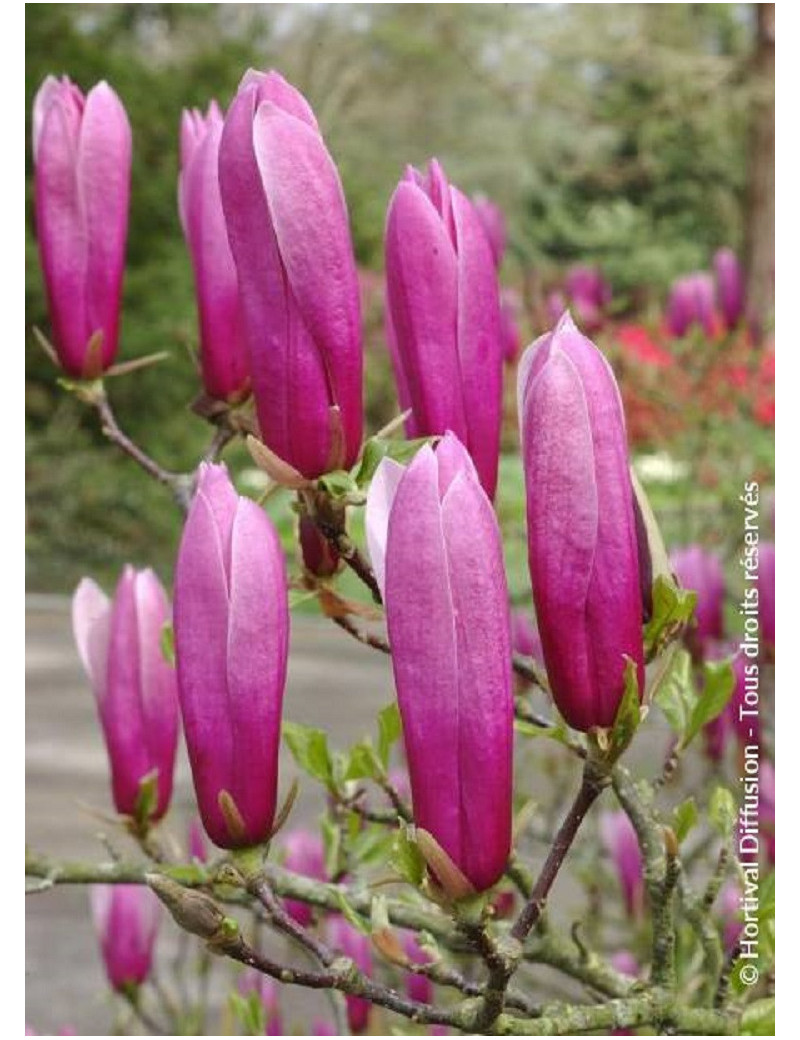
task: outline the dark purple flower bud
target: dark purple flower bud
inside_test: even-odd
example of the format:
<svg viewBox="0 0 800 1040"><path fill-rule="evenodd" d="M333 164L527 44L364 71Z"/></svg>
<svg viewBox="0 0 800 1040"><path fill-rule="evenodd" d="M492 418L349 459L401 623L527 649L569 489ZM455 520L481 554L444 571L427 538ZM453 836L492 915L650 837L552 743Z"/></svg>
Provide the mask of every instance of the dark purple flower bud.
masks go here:
<svg viewBox="0 0 800 1040"><path fill-rule="evenodd" d="M90 896L94 925L101 947L102 955L108 979L114 989L120 991L141 985L148 977L152 968L155 943L161 909L159 901L150 889L143 885L132 884L92 885Z"/></svg>
<svg viewBox="0 0 800 1040"><path fill-rule="evenodd" d="M737 326L744 312L745 302L744 282L740 264L734 252L728 248L721 248L714 256L713 265L716 278L718 308L727 329L732 330Z"/></svg>
<svg viewBox="0 0 800 1040"><path fill-rule="evenodd" d="M612 966L616 971L634 978L638 977L640 970L640 966L638 960L630 951L624 950L619 950L610 957L610 962Z"/></svg>
<svg viewBox="0 0 800 1040"><path fill-rule="evenodd" d="M124 107L114 90L104 81L93 87L86 96L65 76L60 81L48 75L35 97L33 115L33 151L35 167L35 198L37 238L48 299L54 344L60 363L68 374L77 378L96 378L112 364L117 351L128 223L131 159L131 130Z"/></svg>
<svg viewBox="0 0 800 1040"><path fill-rule="evenodd" d="M388 211L385 238L389 342L398 379L398 391L402 407L413 409L413 430L416 436L442 435L451 430L470 452L487 494L493 498L497 480L502 403L503 345L497 276L491 247L472 203L458 190L449 184L440 165L434 159L426 176L411 168L394 192Z"/></svg>
<svg viewBox="0 0 800 1040"><path fill-rule="evenodd" d="M367 538L374 571L383 593L412 791L415 823L430 834L477 891L488 889L502 874L510 850L512 803L513 704L507 587L497 520L470 457L454 435L447 433L434 451L426 444L406 469L390 459L383 459L370 486L366 517Z"/></svg>
<svg viewBox="0 0 800 1040"><path fill-rule="evenodd" d="M247 72L227 113L219 148L219 182L229 241L237 271L244 332L261 435L270 450L311 480L332 469L352 466L359 452L362 433L362 350L359 287L344 195L337 170L325 145L313 113L305 98L276 72L263 73Z"/></svg>
<svg viewBox="0 0 800 1040"><path fill-rule="evenodd" d="M285 1036L281 1015L278 983L272 978L255 969L248 969L241 976L238 985L239 992L245 997L252 993L256 994L263 1009L265 1029L263 1035L280 1036Z"/></svg>
<svg viewBox="0 0 800 1040"><path fill-rule="evenodd" d="M602 842L614 865L621 885L628 914L633 917L638 916L643 908L644 888L643 862L636 833L626 813L620 810L612 812L604 812L600 819L600 834Z"/></svg>
<svg viewBox="0 0 800 1040"><path fill-rule="evenodd" d="M298 535L302 559L304 568L312 575L323 578L331 577L338 572L341 562L338 552L331 546L329 541L321 533L311 518L305 515L299 517L298 530Z"/></svg>
<svg viewBox="0 0 800 1040"><path fill-rule="evenodd" d="M726 952L729 956L736 947L743 928L742 911L742 893L739 883L732 879L725 883L720 891L716 904L717 913L723 930L723 944Z"/></svg>
<svg viewBox="0 0 800 1040"><path fill-rule="evenodd" d="M249 368L242 328L236 270L228 239L219 186L219 148L223 125L223 116L216 102L212 101L205 116L197 110L184 110L181 123L181 167L178 192L180 217L192 262L200 325L200 359L203 382L208 396L233 402L240 400L249 391Z"/></svg>
<svg viewBox="0 0 800 1040"><path fill-rule="evenodd" d="M612 726L624 691L626 657L634 663L640 692L644 687L642 612L637 540L625 423L620 395L612 370L598 348L578 331L567 313L554 330L537 340L524 354L518 375L518 399L527 502L528 558L537 619L552 693L559 710L570 725L580 730Z"/></svg>
<svg viewBox="0 0 800 1040"><path fill-rule="evenodd" d="M327 937L330 944L352 960L366 976L371 977L373 973L373 963L370 939L351 925L345 918L337 914L327 922ZM347 994L346 999L348 1023L353 1034L360 1034L366 1031L369 1021L371 1005L367 999Z"/></svg>
<svg viewBox="0 0 800 1040"><path fill-rule="evenodd" d="M208 850L201 822L197 819L193 819L189 825L188 838L188 846L190 858L204 864L208 859Z"/></svg>
<svg viewBox="0 0 800 1040"><path fill-rule="evenodd" d="M533 658L541 664L544 664L544 657L541 640L538 630L530 613L521 609L514 609L511 613L511 634L513 651L527 657Z"/></svg>
<svg viewBox="0 0 800 1040"><path fill-rule="evenodd" d="M171 797L178 733L178 702L175 669L166 661L161 648L162 627L170 620L170 604L156 575L149 569L138 572L130 566L125 567L111 602L94 581L84 577L74 594L72 604L73 630L81 659L92 684L109 758L114 803L118 812L131 816L137 815L141 784L150 774L157 773L157 800L152 816L158 820L166 813Z"/></svg>
<svg viewBox="0 0 800 1040"><path fill-rule="evenodd" d="M257 844L270 837L277 802L278 762L283 696L286 676L289 628L288 593L285 558L277 533L267 514L250 499L238 497L224 466L201 464L197 490L186 520L176 566L174 622L179 696L199 812L208 836L220 847L233 848Z"/></svg>
<svg viewBox="0 0 800 1040"><path fill-rule="evenodd" d="M504 288L501 292L501 321L503 344L503 354L506 364L512 364L517 360L522 344L522 340L519 325L520 300L518 294L513 290Z"/></svg>
<svg viewBox="0 0 800 1040"><path fill-rule="evenodd" d="M666 314L666 322L669 333L678 338L684 337L693 324L698 324L708 337L715 333L714 285L711 275L705 272L696 272L676 280L671 291Z"/></svg>
<svg viewBox="0 0 800 1040"><path fill-rule="evenodd" d="M694 633L702 646L708 640L720 640L723 634L723 612L725 593L725 579L721 561L718 555L696 544L672 551L670 558L671 567L683 588L697 592Z"/></svg>
<svg viewBox="0 0 800 1040"><path fill-rule="evenodd" d="M407 994L410 999L424 1004L431 1003L433 998L433 985L430 979L423 975L408 972L405 981L405 986ZM401 938L403 951L405 955L412 964L430 964L431 958L419 944L414 934L410 932L403 932Z"/></svg>
<svg viewBox="0 0 800 1040"><path fill-rule="evenodd" d="M324 881L328 880L325 864L325 854L322 838L317 833L300 828L286 834L283 843L285 854L284 862L287 869L293 872L315 880ZM310 905L294 900L286 899L285 905L288 912L301 926L308 927L312 920L312 909Z"/></svg>
<svg viewBox="0 0 800 1040"><path fill-rule="evenodd" d="M473 205L490 243L496 266L500 268L505 251L507 234L505 217L501 208L484 195L477 195L472 198Z"/></svg>

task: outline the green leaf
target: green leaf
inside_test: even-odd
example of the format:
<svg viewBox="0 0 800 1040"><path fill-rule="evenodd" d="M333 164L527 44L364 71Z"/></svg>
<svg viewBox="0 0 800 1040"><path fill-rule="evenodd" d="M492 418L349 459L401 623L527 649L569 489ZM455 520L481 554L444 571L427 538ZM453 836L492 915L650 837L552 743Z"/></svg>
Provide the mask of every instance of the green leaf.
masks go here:
<svg viewBox="0 0 800 1040"><path fill-rule="evenodd" d="M366 935L370 935L370 929L369 925L348 902L341 889L336 889L336 898L342 914L354 928Z"/></svg>
<svg viewBox="0 0 800 1040"><path fill-rule="evenodd" d="M317 598L317 590L294 589L290 589L288 599L289 609L292 610L305 603Z"/></svg>
<svg viewBox="0 0 800 1040"><path fill-rule="evenodd" d="M329 494L332 499L343 499L360 490L355 480L350 473L344 470L335 470L321 476L318 480L318 486Z"/></svg>
<svg viewBox="0 0 800 1040"><path fill-rule="evenodd" d="M373 897L371 904L371 933L378 933L389 930L391 925L388 913L388 903L385 895L377 895Z"/></svg>
<svg viewBox="0 0 800 1040"><path fill-rule="evenodd" d="M341 852L342 836L340 828L326 815L321 821L321 828L324 850L325 869L327 877L335 879L339 875L341 863Z"/></svg>
<svg viewBox="0 0 800 1040"><path fill-rule="evenodd" d="M139 824L147 824L155 814L158 803L158 769L155 768L140 780L134 810L134 817Z"/></svg>
<svg viewBox="0 0 800 1040"><path fill-rule="evenodd" d="M388 457L402 464L409 462L424 444L435 442L438 438L430 437L407 440L399 439L386 439L379 437L373 437L366 442L359 467L354 477L356 485L361 489L369 483L383 458Z"/></svg>
<svg viewBox="0 0 800 1040"><path fill-rule="evenodd" d="M631 480L634 492L646 533L652 568L653 580L661 576L671 580L671 568L663 537L648 497L632 466L631 470Z"/></svg>
<svg viewBox="0 0 800 1040"><path fill-rule="evenodd" d="M524 736L534 738L539 738L544 737L555 741L565 746L570 746L571 740L568 730L564 722L560 720L555 724L551 726L538 726L533 723L523 720L517 719L514 724L517 732Z"/></svg>
<svg viewBox="0 0 800 1040"><path fill-rule="evenodd" d="M741 1020L741 1036L757 1035L775 1036L775 997L765 997L754 1002L745 1007Z"/></svg>
<svg viewBox="0 0 800 1040"><path fill-rule="evenodd" d="M653 699L663 713L672 730L682 739L687 729L696 698L691 671L691 660L689 654L681 648L675 655L671 666L654 693Z"/></svg>
<svg viewBox="0 0 800 1040"><path fill-rule="evenodd" d="M698 821L699 814L696 802L694 797L689 797L673 810L673 815L672 828L676 836L679 843L684 841L688 834Z"/></svg>
<svg viewBox="0 0 800 1040"><path fill-rule="evenodd" d="M357 744L350 750L344 774L344 781L367 778L375 779L382 774L382 766L368 737L361 742Z"/></svg>
<svg viewBox="0 0 800 1040"><path fill-rule="evenodd" d="M759 906L758 913L759 921L763 923L775 918L775 873L773 869L766 877L761 878L759 886L758 897Z"/></svg>
<svg viewBox="0 0 800 1040"><path fill-rule="evenodd" d="M382 826L372 825L368 827L362 826L349 843L348 847L350 861L366 866L385 866L390 860L392 846L394 838L393 833Z"/></svg>
<svg viewBox="0 0 800 1040"><path fill-rule="evenodd" d="M161 629L159 642L161 653L165 661L171 666L175 667L175 650L174 629L171 622L166 622Z"/></svg>
<svg viewBox="0 0 800 1040"><path fill-rule="evenodd" d="M696 697L682 741L683 746L687 746L707 723L716 718L726 707L732 695L735 685L735 677L731 659L720 661L705 662L704 667L704 678L702 692Z"/></svg>
<svg viewBox="0 0 800 1040"><path fill-rule="evenodd" d="M394 701L378 713L378 756L385 771L388 767L391 749L401 735L402 728L398 705Z"/></svg>
<svg viewBox="0 0 800 1040"><path fill-rule="evenodd" d="M726 787L718 786L712 793L709 801L708 812L710 822L714 830L725 840L729 839L736 823L738 813L735 800L731 792Z"/></svg>
<svg viewBox="0 0 800 1040"><path fill-rule="evenodd" d="M355 481L358 487L362 488L369 483L383 458L386 454L386 447L389 442L382 439L373 437L365 443L361 461L355 476Z"/></svg>
<svg viewBox="0 0 800 1040"><path fill-rule="evenodd" d="M246 995L234 991L229 994L229 1001L232 1012L244 1031L244 1035L264 1035L266 1027L266 1012L257 992L253 991Z"/></svg>
<svg viewBox="0 0 800 1040"><path fill-rule="evenodd" d="M406 827L400 827L395 835L391 855L391 865L403 879L415 887L420 887L425 874L425 862L416 844Z"/></svg>
<svg viewBox="0 0 800 1040"><path fill-rule="evenodd" d="M326 734L322 730L296 723L283 721L283 737L298 766L305 772L322 783L331 790L335 789L332 758L328 747Z"/></svg>
<svg viewBox="0 0 800 1040"><path fill-rule="evenodd" d="M644 629L645 656L650 659L654 656L673 638L677 631L686 625L693 615L697 598L696 593L679 587L667 576L660 574L655 577L652 594L653 604L652 616Z"/></svg>
<svg viewBox="0 0 800 1040"><path fill-rule="evenodd" d="M641 712L637 672L635 662L627 657L624 678L624 690L610 734L612 757L618 757L630 743L641 721Z"/></svg>

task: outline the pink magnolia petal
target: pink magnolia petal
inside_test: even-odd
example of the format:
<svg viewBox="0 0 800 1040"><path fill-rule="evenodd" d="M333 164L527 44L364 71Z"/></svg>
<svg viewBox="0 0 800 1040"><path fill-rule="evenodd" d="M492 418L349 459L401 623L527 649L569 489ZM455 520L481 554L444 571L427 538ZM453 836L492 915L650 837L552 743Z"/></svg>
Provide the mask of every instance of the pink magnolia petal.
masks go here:
<svg viewBox="0 0 800 1040"><path fill-rule="evenodd" d="M442 502L442 527L447 550L455 622L459 688L457 706L459 752L458 797L461 808L460 854L457 862L479 892L495 884L505 868L511 845L512 803L513 705L508 597L498 526L490 503L477 481L465 470L453 480ZM481 566L464 566L475 552L475 545L481 545Z"/></svg>
<svg viewBox="0 0 800 1040"><path fill-rule="evenodd" d="M385 583L388 630L411 783L415 823L429 831L457 863L461 853L461 811L459 793L458 665L449 572L440 513L437 464L431 448L425 445L412 461L398 487L389 520L385 568Z"/></svg>
<svg viewBox="0 0 800 1040"><path fill-rule="evenodd" d="M229 787L234 750L229 718L227 661L229 594L225 555L230 556L230 545L229 494L220 487L214 492L214 483L222 479L218 467L208 471L206 487L202 485L191 507L184 530L175 571L174 615L177 673L182 716L199 808L207 832L214 841L227 835L227 827L218 805L219 790ZM221 527L220 518L229 525L226 530Z"/></svg>
<svg viewBox="0 0 800 1040"><path fill-rule="evenodd" d="M298 120L273 104L262 103L255 115L253 133L255 151L282 262L291 292L304 323L317 347L328 377L330 402L341 407L347 450L346 466L353 463L361 443L362 421L362 364L359 291L345 200L338 172L319 134L304 122Z"/></svg>
<svg viewBox="0 0 800 1040"><path fill-rule="evenodd" d="M288 390L290 349L289 344L289 292L254 152L253 137L256 90L246 90L237 95L228 112L220 145L219 166L220 186L228 236L237 271L245 340L262 438L279 457L293 463L290 433L292 420Z"/></svg>
<svg viewBox="0 0 800 1040"><path fill-rule="evenodd" d="M402 181L392 196L386 226L386 255L388 300L400 358L405 374L417 429L430 434L452 430L462 441L467 439L467 426L463 403L457 345L457 263L454 249L435 208L423 191L409 181Z"/></svg>
<svg viewBox="0 0 800 1040"><path fill-rule="evenodd" d="M83 200L76 171L77 159L77 142L80 114L59 98L55 98L44 114L39 139L35 183L37 236L47 292L54 338L61 362L71 375L79 377L83 374L86 343L89 337L87 330L87 299L88 241Z"/></svg>
<svg viewBox="0 0 800 1040"><path fill-rule="evenodd" d="M166 595L154 572L148 569L137 575L135 591L139 649L142 713L151 767L158 770L159 803L158 808L159 815L166 811L171 795L174 763L178 736L178 703L175 670L165 659L161 647L162 635L165 624L170 620L170 606Z"/></svg>
<svg viewBox="0 0 800 1040"><path fill-rule="evenodd" d="M186 234L192 257L200 318L201 336L200 353L204 385L211 396L224 400L236 397L246 385L249 375L240 311L237 273L229 243L219 186L218 163L222 125L221 116L209 116L209 126L195 148L190 164L182 173L180 194Z"/></svg>
<svg viewBox="0 0 800 1040"><path fill-rule="evenodd" d="M263 510L248 499L240 499L232 533L232 563L227 655L228 665L228 712L235 752L229 790L246 824L248 844L263 840L270 832L275 810L279 743L288 649L289 622L285 560L277 533Z"/></svg>
<svg viewBox="0 0 800 1040"><path fill-rule="evenodd" d="M110 611L110 600L93 579L83 578L77 588L72 601L72 623L74 636L83 666L92 684L95 695L99 701L104 696L106 685Z"/></svg>
<svg viewBox="0 0 800 1040"><path fill-rule="evenodd" d="M385 586L385 555L389 518L398 484L405 472L405 468L394 460L385 457L375 471L368 492L365 514L365 527L367 544L372 568L378 585L383 595Z"/></svg>
<svg viewBox="0 0 800 1040"><path fill-rule="evenodd" d="M499 289L494 260L488 240L473 206L465 196L455 188L451 188L452 209L456 232L456 246L458 261L458 347L464 402L469 434L467 444L487 494L492 498L496 488L499 457L502 396L503 343L500 315Z"/></svg>
<svg viewBox="0 0 800 1040"><path fill-rule="evenodd" d="M411 440L419 435L414 417L411 396L402 360L400 355L388 301L386 300L384 306L384 331L398 394L398 399L401 413L410 412L405 421L405 428L406 436Z"/></svg>
<svg viewBox="0 0 800 1040"><path fill-rule="evenodd" d="M86 233L88 239L86 301L86 318L89 337L98 329L103 331L102 366L107 368L116 353L122 281L124 272L130 190L131 131L125 110L116 94L106 83L102 82L92 89L87 96L81 128L76 176L85 209Z"/></svg>
<svg viewBox="0 0 800 1040"><path fill-rule="evenodd" d="M111 615L108 673L109 696L101 703L101 715L110 761L114 799L117 810L122 813L132 814L135 809L140 783L152 769L142 702L139 629L136 596L137 575L133 568L126 566L116 588Z"/></svg>
<svg viewBox="0 0 800 1040"><path fill-rule="evenodd" d="M317 122L312 109L303 95L277 72L272 70L265 73L248 68L239 84L238 91L243 91L249 88L256 88L257 104L265 101L270 102L290 115L314 129L318 129Z"/></svg>
<svg viewBox="0 0 800 1040"><path fill-rule="evenodd" d="M595 713L594 692L584 618L597 537L598 507L588 410L583 390L573 363L560 352L551 356L539 374L529 384L524 404L523 454L526 473L536 473L536 487L529 487L527 512L529 559L536 609L548 672L555 690L567 692L556 702L569 723L580 728ZM572 642L568 654L562 644L561 633L572 632ZM540 490L547 487L546 497Z"/></svg>
<svg viewBox="0 0 800 1040"><path fill-rule="evenodd" d="M438 487L440 499L443 499L455 477L461 473L466 472L477 481L480 479L473 461L467 449L451 431L447 431L437 445L435 453L438 470Z"/></svg>

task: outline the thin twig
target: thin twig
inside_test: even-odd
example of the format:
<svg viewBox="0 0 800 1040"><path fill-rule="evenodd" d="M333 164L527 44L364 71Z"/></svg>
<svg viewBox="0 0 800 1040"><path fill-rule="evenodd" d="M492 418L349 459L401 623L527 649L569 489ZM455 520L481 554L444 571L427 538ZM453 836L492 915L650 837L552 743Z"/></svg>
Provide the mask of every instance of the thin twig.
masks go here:
<svg viewBox="0 0 800 1040"><path fill-rule="evenodd" d="M511 936L522 943L537 923L544 908L550 889L558 874L580 826L585 816L608 782L608 777L599 771L593 762L587 761L579 791L551 847L528 901L511 930Z"/></svg>
<svg viewBox="0 0 800 1040"><path fill-rule="evenodd" d="M302 926L292 917L287 912L279 900L274 894L266 877L260 875L247 881L247 889L261 904L267 912L269 918L276 928L293 939L297 943L313 955L316 960L324 967L329 967L336 958L335 952L313 933Z"/></svg>
<svg viewBox="0 0 800 1040"><path fill-rule="evenodd" d="M101 385L83 398L96 409L101 422L101 426L103 434L130 457L147 473L156 480L170 489L182 510L187 512L191 499L192 476L166 470L148 455L125 434L120 427L104 389Z"/></svg>
<svg viewBox="0 0 800 1040"><path fill-rule="evenodd" d="M550 687L545 669L533 658L514 652L512 659L512 663L515 673L529 683L537 686L546 693L550 694Z"/></svg>
<svg viewBox="0 0 800 1040"><path fill-rule="evenodd" d="M385 654L390 655L391 651L389 644L385 639L361 629L353 622L349 616L337 615L331 615L331 619L341 628L358 641Z"/></svg>

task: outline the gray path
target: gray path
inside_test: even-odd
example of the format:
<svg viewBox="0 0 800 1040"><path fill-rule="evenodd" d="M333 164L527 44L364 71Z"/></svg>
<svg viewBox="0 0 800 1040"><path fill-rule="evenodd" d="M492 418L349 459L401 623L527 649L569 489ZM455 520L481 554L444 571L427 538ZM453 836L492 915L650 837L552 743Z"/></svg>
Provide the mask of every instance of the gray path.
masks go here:
<svg viewBox="0 0 800 1040"><path fill-rule="evenodd" d="M27 842L35 848L57 855L100 860L105 854L96 837L106 828L86 808L110 809L105 753L95 717L93 699L72 642L67 601L52 597L30 597L27 602L26 782ZM86 889L60 888L27 898L26 987L26 1019L40 1034L52 1033L68 1023L82 1036L107 1033L112 1019L94 936L89 922ZM376 712L391 698L390 666L383 656L357 644L333 626L314 619L294 617L285 717L326 728L334 745L345 746L369 730ZM193 798L185 757L180 758L171 827L180 839L193 809ZM292 819L311 818L319 809L318 797L307 782ZM284 780L294 775L289 761L281 767ZM163 935L169 942L172 924L164 921Z"/></svg>

